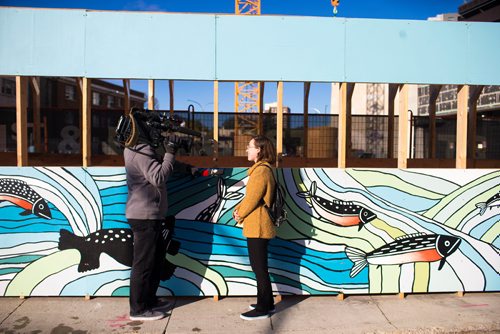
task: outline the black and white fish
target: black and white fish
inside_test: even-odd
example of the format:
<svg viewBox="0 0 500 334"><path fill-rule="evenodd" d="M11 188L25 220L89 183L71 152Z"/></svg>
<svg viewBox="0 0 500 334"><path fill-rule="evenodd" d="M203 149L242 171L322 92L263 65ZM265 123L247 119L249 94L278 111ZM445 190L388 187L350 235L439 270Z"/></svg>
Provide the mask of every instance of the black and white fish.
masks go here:
<svg viewBox="0 0 500 334"><path fill-rule="evenodd" d="M316 195L317 186L315 181L313 181L309 190L304 192L297 193L298 196L304 198L310 198L312 201L312 206L321 217L337 225L346 227L358 225L358 231L367 223L377 218L376 214L364 207L357 205L350 201L346 202L346 201L337 200L331 201Z"/></svg>
<svg viewBox="0 0 500 334"><path fill-rule="evenodd" d="M376 265L398 265L415 262L431 262L441 260L438 270L441 270L448 256L455 252L461 242L460 238L452 236L433 234L428 235L422 234L412 234L397 238L392 242L372 251L368 253L358 249L347 246L345 251L350 260L354 263L350 273L351 278L355 276L369 264Z"/></svg>
<svg viewBox="0 0 500 334"><path fill-rule="evenodd" d="M488 208L492 209L494 207L500 207L500 192L491 197L485 202L481 202L476 204L476 207L480 209L479 215L483 215L487 209Z"/></svg>
<svg viewBox="0 0 500 334"><path fill-rule="evenodd" d="M133 257L133 234L131 229L119 228L114 229L102 229L83 237L77 236L65 229L61 229L58 248L61 250L72 249L77 249L81 255L81 259L78 268L79 273L99 268L100 265L99 260L101 253L106 253L118 262L126 266L131 266Z"/></svg>
<svg viewBox="0 0 500 334"><path fill-rule="evenodd" d="M208 222L215 222L215 215L227 200L237 200L241 198L243 194L236 192L228 192L227 187L223 178L218 176L217 189L217 196L215 202L211 204L200 212L194 220Z"/></svg>
<svg viewBox="0 0 500 334"><path fill-rule="evenodd" d="M0 202L4 201L8 201L26 210L21 213L24 217L25 215L34 214L40 217L48 219L52 218L50 209L47 204L47 202L24 181L10 178L0 178Z"/></svg>

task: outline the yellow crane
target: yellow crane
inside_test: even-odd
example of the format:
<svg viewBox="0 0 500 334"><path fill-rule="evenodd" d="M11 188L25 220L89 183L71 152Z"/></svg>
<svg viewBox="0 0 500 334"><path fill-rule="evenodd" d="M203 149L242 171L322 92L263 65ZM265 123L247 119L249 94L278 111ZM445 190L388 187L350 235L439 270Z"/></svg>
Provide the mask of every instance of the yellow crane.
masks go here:
<svg viewBox="0 0 500 334"><path fill-rule="evenodd" d="M263 83L257 82L235 82L235 113L259 113L262 106L262 99ZM255 131L260 132L260 122L254 117L250 115L240 115L235 118L235 136L242 134L256 134ZM261 15L261 0L235 0L235 15ZM248 59L252 57L244 57Z"/></svg>

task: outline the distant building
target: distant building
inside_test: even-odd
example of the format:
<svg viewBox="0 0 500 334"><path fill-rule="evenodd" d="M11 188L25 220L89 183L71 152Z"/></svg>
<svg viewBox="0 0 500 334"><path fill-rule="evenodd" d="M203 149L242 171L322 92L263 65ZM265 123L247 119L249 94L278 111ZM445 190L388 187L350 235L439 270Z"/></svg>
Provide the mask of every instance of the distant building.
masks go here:
<svg viewBox="0 0 500 334"><path fill-rule="evenodd" d="M460 6L458 10L460 16L458 21L468 21L491 22L500 22L500 1L496 0L471 0Z"/></svg>
<svg viewBox="0 0 500 334"><path fill-rule="evenodd" d="M497 139L500 128L500 86L491 86L484 86L477 102L476 141L475 158L484 159L498 159L500 155L500 145ZM457 100L457 85L443 85L440 90L436 102L436 117L437 137L436 158L455 158ZM457 17L459 21L471 21L500 22L500 0L472 0L459 7ZM422 140L426 144L429 130L429 123L428 119L429 111L430 85L421 85L418 89L418 116L424 116L415 120L415 127L416 141ZM442 14L428 20L453 21L453 14ZM417 150L416 158L427 158L428 150ZM490 43L498 43L496 40Z"/></svg>
<svg viewBox="0 0 500 334"><path fill-rule="evenodd" d="M78 109L81 105L79 94L75 78L59 77L40 77L40 108L59 108ZM93 79L92 84L91 102L92 108L111 109L116 109L123 108L124 104L124 94L123 87L103 80ZM15 107L16 102L15 81L15 77L0 77L0 107ZM147 99L145 93L133 90L130 90L130 106L143 108ZM31 99L28 99L28 103L31 104Z"/></svg>
<svg viewBox="0 0 500 334"><path fill-rule="evenodd" d="M446 14L438 14L437 16L428 18L428 21L458 21L459 17L459 14L457 13L448 13Z"/></svg>
<svg viewBox="0 0 500 334"><path fill-rule="evenodd" d="M28 144L30 152L75 154L80 152L81 148L80 136L81 118L80 111L82 104L79 89L75 78L57 77L40 77L40 108L41 148L37 149L35 143L33 117L31 110L33 100L31 87L28 91ZM92 115L91 119L92 133L92 154L117 154L117 150L113 146L113 134L118 118L124 113L125 97L123 86L97 79L93 79L91 89L91 103ZM14 77L0 77L0 111L3 115L0 119L0 152L11 152L16 150L16 85ZM143 108L146 100L146 95L140 91L129 90L130 106Z"/></svg>

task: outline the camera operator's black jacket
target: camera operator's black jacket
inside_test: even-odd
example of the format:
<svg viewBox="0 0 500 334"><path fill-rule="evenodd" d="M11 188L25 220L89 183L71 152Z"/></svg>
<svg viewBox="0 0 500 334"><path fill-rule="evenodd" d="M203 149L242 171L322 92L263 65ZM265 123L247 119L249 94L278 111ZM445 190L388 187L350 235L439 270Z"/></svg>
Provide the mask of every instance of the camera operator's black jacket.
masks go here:
<svg viewBox="0 0 500 334"><path fill-rule="evenodd" d="M149 220L164 219L166 215L168 207L167 192L166 183L169 176L172 172L175 159L174 155L170 153L165 153L163 160L158 156L153 148L147 144L139 144L129 148L125 148L124 154L128 191L128 197L126 207L126 219L145 219Z"/></svg>

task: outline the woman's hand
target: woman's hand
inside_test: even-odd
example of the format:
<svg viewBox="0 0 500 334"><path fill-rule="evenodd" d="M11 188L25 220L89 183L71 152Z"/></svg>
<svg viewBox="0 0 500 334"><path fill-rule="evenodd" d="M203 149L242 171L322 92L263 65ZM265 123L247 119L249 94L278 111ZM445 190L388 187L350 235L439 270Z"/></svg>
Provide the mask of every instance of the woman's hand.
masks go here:
<svg viewBox="0 0 500 334"><path fill-rule="evenodd" d="M241 220L240 216L239 216L236 208L233 212L233 219L239 224L240 224L240 220Z"/></svg>

